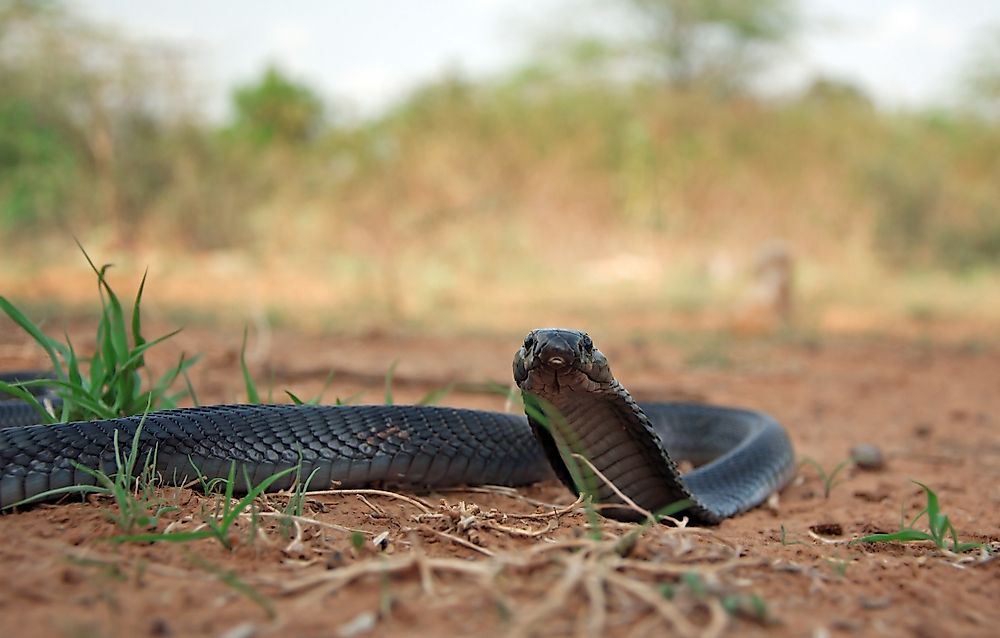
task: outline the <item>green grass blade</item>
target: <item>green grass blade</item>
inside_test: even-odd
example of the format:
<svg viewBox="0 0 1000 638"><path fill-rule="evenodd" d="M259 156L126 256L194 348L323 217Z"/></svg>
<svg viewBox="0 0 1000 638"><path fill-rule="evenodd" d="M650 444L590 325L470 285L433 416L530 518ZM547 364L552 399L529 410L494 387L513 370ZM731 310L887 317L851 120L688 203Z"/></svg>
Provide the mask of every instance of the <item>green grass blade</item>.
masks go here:
<svg viewBox="0 0 1000 638"><path fill-rule="evenodd" d="M922 517L928 513L928 509L925 507L917 513L912 519L910 519L909 523L903 526L903 527L907 528L911 527Z"/></svg>
<svg viewBox="0 0 1000 638"><path fill-rule="evenodd" d="M568 430L564 419L556 407L533 394L522 392L522 403L526 415L548 431L556 445L561 459L579 493L587 497L589 503L597 502L597 485L596 478L588 468L580 465L574 455L574 441L567 441L564 435ZM584 508L588 518L588 526L592 537L596 540L601 539L600 518L594 506L588 506Z"/></svg>
<svg viewBox="0 0 1000 638"><path fill-rule="evenodd" d="M142 429L144 428L151 405L147 404L146 409L141 418L133 434L128 454L126 458L124 468L121 464L117 465L119 473L124 469L126 480L130 480L134 473L134 468L138 458L139 445ZM114 435L114 441L116 448L116 454L117 456L118 436L118 430L116 429Z"/></svg>
<svg viewBox="0 0 1000 638"><path fill-rule="evenodd" d="M224 516L228 515L231 507L235 485L236 463L234 461L230 463L230 467L227 479L225 484L223 508Z"/></svg>
<svg viewBox="0 0 1000 638"><path fill-rule="evenodd" d="M313 405L318 405L322 400L322 398L331 386L333 379L335 375L335 371L331 370L328 374L320 391L309 403Z"/></svg>
<svg viewBox="0 0 1000 638"><path fill-rule="evenodd" d="M32 406L47 425L55 422L55 418L46 409L29 391L17 385L7 383L0 380L0 392L14 396Z"/></svg>
<svg viewBox="0 0 1000 638"><path fill-rule="evenodd" d="M104 387L107 380L107 370L104 364L103 359L99 354L99 351L95 351L94 355L90 358L90 369L89 373L90 379L90 387L97 389Z"/></svg>
<svg viewBox="0 0 1000 638"><path fill-rule="evenodd" d="M153 388L149 392L157 409L176 407L178 401L185 396L190 396L194 393L186 374L186 370L195 364L200 358L200 354L187 360L186 353L182 352L176 366L164 373ZM186 381L187 389L170 396L166 395L167 389L171 387L178 377L183 375Z"/></svg>
<svg viewBox="0 0 1000 638"><path fill-rule="evenodd" d="M449 383L449 384L441 388L434 389L429 392L417 402L417 405L432 405L437 403L444 397L451 392L454 384Z"/></svg>
<svg viewBox="0 0 1000 638"><path fill-rule="evenodd" d="M943 522L941 512L939 501L936 493L923 483L914 480L913 482L922 488L926 495L927 503L925 510L927 514L930 531L934 536L939 537L943 533L945 524L947 523L947 517L945 517Z"/></svg>
<svg viewBox="0 0 1000 638"><path fill-rule="evenodd" d="M335 397L335 401L334 405L342 406L343 405L349 405L360 399L364 394L363 390L343 398L339 397Z"/></svg>
<svg viewBox="0 0 1000 638"><path fill-rule="evenodd" d="M107 488L101 486L89 485L74 485L45 491L28 498L7 505L2 509L9 509L38 502L38 501L47 500L54 497L69 494L87 494L91 493L100 494L108 494Z"/></svg>
<svg viewBox="0 0 1000 638"><path fill-rule="evenodd" d="M46 352L52 363L55 375L62 376L62 365L57 353L65 354L64 349L56 342L43 333L37 326L4 297L0 295L0 307L7 315L13 321L30 335Z"/></svg>
<svg viewBox="0 0 1000 638"><path fill-rule="evenodd" d="M883 533L873 534L861 537L851 543L870 543L898 541L903 542L933 540L930 534L919 530L909 529L905 529L892 533Z"/></svg>
<svg viewBox="0 0 1000 638"><path fill-rule="evenodd" d="M98 277L98 282L101 293L104 316L107 320L109 329L107 334L114 356L109 359L117 361L126 358L128 351L127 335L122 307L120 302L106 278L106 273L113 265L105 264L98 269L87 253L77 240L77 243L89 264Z"/></svg>
<svg viewBox="0 0 1000 638"><path fill-rule="evenodd" d="M144 353L151 348L159 344L181 332L180 328L167 334L148 342L128 353L120 359L113 359L116 362L114 374L107 380L108 385L118 386L133 373L142 365Z"/></svg>
<svg viewBox="0 0 1000 638"><path fill-rule="evenodd" d="M111 330L108 319L106 314L102 314L99 320L98 331L98 339L97 348L103 361L106 372L109 376L107 383L107 388L112 389L117 388L117 384L114 380L118 373L118 367L119 359L115 356L113 340L110 334Z"/></svg>
<svg viewBox="0 0 1000 638"><path fill-rule="evenodd" d="M204 529L195 531L179 532L153 533L145 533L115 536L108 540L116 543L133 542L187 542L215 537L215 533L210 529Z"/></svg>
<svg viewBox="0 0 1000 638"><path fill-rule="evenodd" d="M659 521L666 517L671 517L689 508L694 505L694 501L691 499L681 499L665 506L653 512L655 519Z"/></svg>
<svg viewBox="0 0 1000 638"><path fill-rule="evenodd" d="M71 401L79 413L88 414L100 418L113 418L119 416L97 398L92 397L85 388L63 381L53 379L29 383L33 384L55 386L64 390L62 394L64 401Z"/></svg>
<svg viewBox="0 0 1000 638"><path fill-rule="evenodd" d="M84 388L83 377L80 370L78 358L69 335L64 333L69 355L66 361L67 369L67 379L70 383Z"/></svg>
<svg viewBox="0 0 1000 638"><path fill-rule="evenodd" d="M957 531L953 525L949 521L948 526L948 532L952 540L952 552L959 553L973 549L979 549L983 547L983 544L979 543L963 543L959 541Z"/></svg>
<svg viewBox="0 0 1000 638"><path fill-rule="evenodd" d="M197 407L200 403L194 388L186 369L182 373L185 383L187 390L187 395L191 398L193 405Z"/></svg>
<svg viewBox="0 0 1000 638"><path fill-rule="evenodd" d="M387 405L393 405L393 392L392 388L395 369L398 363L397 359L390 364L385 376L385 382L384 403Z"/></svg>
<svg viewBox="0 0 1000 638"><path fill-rule="evenodd" d="M145 342L141 329L141 318L140 313L141 301L148 274L148 268L144 271L133 305L131 320L132 339L135 347L140 348ZM145 361L140 359L139 366L145 366Z"/></svg>
<svg viewBox="0 0 1000 638"><path fill-rule="evenodd" d="M264 479L260 484L249 489L247 493L225 517L230 521L235 520L235 516L248 507L252 501L256 498L275 482L281 478L297 470L299 466L294 466L280 471L273 474ZM228 494L231 499L231 488L228 488Z"/></svg>
<svg viewBox="0 0 1000 638"><path fill-rule="evenodd" d="M196 557L192 556L191 558L194 565L217 577L222 582L261 607L270 619L274 619L277 614L273 604L270 600L250 585L241 580L234 571L221 569Z"/></svg>
<svg viewBox="0 0 1000 638"><path fill-rule="evenodd" d="M244 325L243 337L240 354L240 364L247 392L248 402L252 404L260 404L260 397L247 365L245 355L247 342L248 328Z"/></svg>

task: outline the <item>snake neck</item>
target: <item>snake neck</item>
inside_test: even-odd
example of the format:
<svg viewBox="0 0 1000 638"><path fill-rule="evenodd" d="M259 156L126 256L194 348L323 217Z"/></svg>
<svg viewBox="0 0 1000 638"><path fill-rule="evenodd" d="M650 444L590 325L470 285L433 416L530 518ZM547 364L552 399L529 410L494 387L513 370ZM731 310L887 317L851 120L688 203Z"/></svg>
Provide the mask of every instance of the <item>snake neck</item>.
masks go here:
<svg viewBox="0 0 1000 638"><path fill-rule="evenodd" d="M588 494L602 506L602 514L624 520L642 519L643 515L627 505L620 492L642 509L654 511L679 500L692 498L680 481L677 466L662 447L649 419L627 391L614 379L606 383L580 382L554 375L551 379L541 376L525 384L529 402L536 402L538 410L529 410L529 422L557 476L574 492Z"/></svg>

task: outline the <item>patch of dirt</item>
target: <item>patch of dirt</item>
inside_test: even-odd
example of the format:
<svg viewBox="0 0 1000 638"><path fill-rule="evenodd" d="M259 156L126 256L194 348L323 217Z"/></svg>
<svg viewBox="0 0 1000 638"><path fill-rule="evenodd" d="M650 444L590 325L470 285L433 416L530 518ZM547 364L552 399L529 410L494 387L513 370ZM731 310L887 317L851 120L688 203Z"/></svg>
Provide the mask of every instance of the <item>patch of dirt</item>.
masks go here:
<svg viewBox="0 0 1000 638"><path fill-rule="evenodd" d="M474 489L427 494L329 493L311 495L298 522L284 530L272 513L284 511L287 497L273 494L261 501L256 519L242 518L229 536L231 551L215 540L152 544L111 542L121 532L107 516L115 507L106 500L47 505L0 517L0 562L7 577L0 581L0 636L342 636L717 635L817 636L822 635L995 636L1000 561L979 553L951 555L924 544L848 545L848 541L866 533L897 530L901 511L912 517L926 502L913 478L932 486L963 540L997 544L1000 539L1000 357L992 347L967 348L892 340L826 339L806 344L755 341L727 344L725 354L698 368L679 346L652 338L628 341L594 334L620 380L642 400L686 398L769 411L789 428L798 455L830 471L859 443L879 447L886 465L876 472L847 467L836 476L828 495L816 465L804 464L792 484L768 505L709 529L654 527L633 538L637 526L600 521L601 541L593 539L588 519L565 490L553 483L520 490ZM258 379L270 379L277 398L286 387L304 398L319 393L331 368L336 371L327 399L363 394L360 401L381 402L385 372L395 360L395 401L415 401L437 387L454 384L443 404L504 410L504 398L487 388L491 380L509 384L511 355L521 335L451 339L373 335L350 338L279 331L252 342L251 353ZM242 400L238 363L239 333L199 329L184 332L151 359L164 366L182 351L205 354L191 376L202 403ZM176 510L163 515L158 530L193 530L218 499L184 488L164 488L159 496ZM7 323L0 329L0 369L44 367L42 354ZM87 327L70 326L79 350L87 350Z"/></svg>

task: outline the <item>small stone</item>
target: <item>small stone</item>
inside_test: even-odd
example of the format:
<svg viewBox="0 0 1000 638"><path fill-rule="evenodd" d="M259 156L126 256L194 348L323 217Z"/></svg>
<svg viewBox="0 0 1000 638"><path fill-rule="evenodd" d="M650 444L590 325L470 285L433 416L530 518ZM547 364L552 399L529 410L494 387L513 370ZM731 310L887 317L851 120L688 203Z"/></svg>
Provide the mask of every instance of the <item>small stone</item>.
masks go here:
<svg viewBox="0 0 1000 638"><path fill-rule="evenodd" d="M887 595L886 596L876 597L859 596L859 603L863 609L874 610L887 608L891 603L891 597Z"/></svg>
<svg viewBox="0 0 1000 638"><path fill-rule="evenodd" d="M381 551L385 551L389 545L389 531L387 530L382 532L372 539L372 543L375 547Z"/></svg>
<svg viewBox="0 0 1000 638"><path fill-rule="evenodd" d="M888 490L878 489L876 490L858 490L853 493L854 497L866 501L875 503L884 501L890 497Z"/></svg>
<svg viewBox="0 0 1000 638"><path fill-rule="evenodd" d="M843 533L843 529L841 524L833 522L823 522L825 523L820 523L810 526L810 530L819 535L824 536L841 536Z"/></svg>
<svg viewBox="0 0 1000 638"><path fill-rule="evenodd" d="M878 446L871 444L859 444L854 446L850 449L849 456L855 465L860 469L868 471L878 471L884 469L885 465L884 455Z"/></svg>
<svg viewBox="0 0 1000 638"><path fill-rule="evenodd" d="M336 569L342 567L347 563L343 553L339 550L335 550L326 558L326 569Z"/></svg>
<svg viewBox="0 0 1000 638"><path fill-rule="evenodd" d="M219 635L219 638L253 638L257 635L258 630L255 624L251 622L247 622L236 626L226 631Z"/></svg>
<svg viewBox="0 0 1000 638"><path fill-rule="evenodd" d="M162 618L155 618L152 622L150 628L150 635L160 637L171 636L173 633L168 622Z"/></svg>
<svg viewBox="0 0 1000 638"><path fill-rule="evenodd" d="M337 630L336 635L342 638L351 638L371 631L375 628L378 617L374 612L368 611L360 614Z"/></svg>

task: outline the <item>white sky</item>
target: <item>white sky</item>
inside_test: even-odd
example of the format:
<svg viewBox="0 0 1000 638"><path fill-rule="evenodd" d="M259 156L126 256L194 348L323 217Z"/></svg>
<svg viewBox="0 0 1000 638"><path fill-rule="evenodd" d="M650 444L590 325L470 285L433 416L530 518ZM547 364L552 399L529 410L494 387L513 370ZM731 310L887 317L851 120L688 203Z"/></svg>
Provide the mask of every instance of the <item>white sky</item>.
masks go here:
<svg viewBox="0 0 1000 638"><path fill-rule="evenodd" d="M255 76L272 61L331 98L346 99L363 112L373 112L421 81L456 67L469 75L500 70L524 58L541 33L576 17L570 14L586 10L588 1L558 0L291 0L284 2L257 0L174 0L159 2L128 0L78 0L70 6L137 39L150 38L179 46L191 56L191 70L205 98L208 113L222 115L232 86ZM959 71L967 62L970 48L988 25L1000 26L1000 0L902 0L882 2L859 0L800 0L799 6L807 25L798 41L791 46L783 67L774 74L774 85L793 86L820 71L857 82L882 104L890 107L944 104L954 101Z"/></svg>

